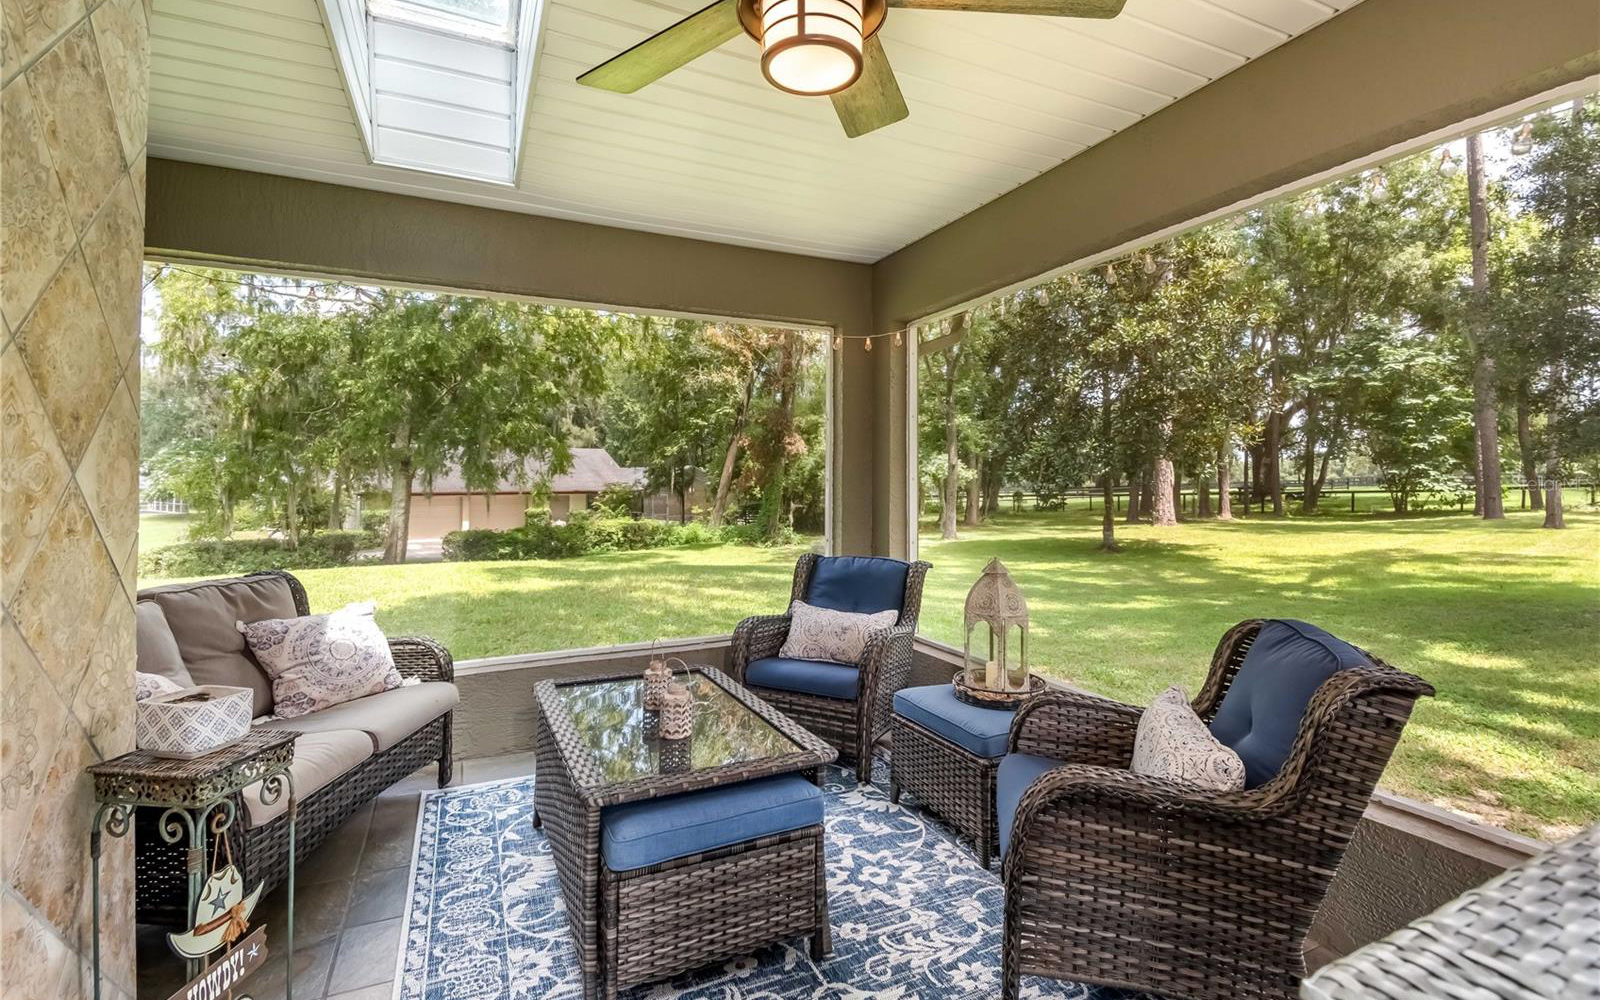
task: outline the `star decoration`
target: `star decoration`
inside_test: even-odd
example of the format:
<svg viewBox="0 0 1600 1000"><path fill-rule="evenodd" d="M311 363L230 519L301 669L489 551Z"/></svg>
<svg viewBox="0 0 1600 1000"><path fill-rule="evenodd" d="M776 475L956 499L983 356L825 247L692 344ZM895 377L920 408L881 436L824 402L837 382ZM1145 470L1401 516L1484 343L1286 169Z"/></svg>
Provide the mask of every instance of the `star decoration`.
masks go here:
<svg viewBox="0 0 1600 1000"><path fill-rule="evenodd" d="M225 894L219 892L210 902L213 910L213 916L225 911L228 907L227 900Z"/></svg>

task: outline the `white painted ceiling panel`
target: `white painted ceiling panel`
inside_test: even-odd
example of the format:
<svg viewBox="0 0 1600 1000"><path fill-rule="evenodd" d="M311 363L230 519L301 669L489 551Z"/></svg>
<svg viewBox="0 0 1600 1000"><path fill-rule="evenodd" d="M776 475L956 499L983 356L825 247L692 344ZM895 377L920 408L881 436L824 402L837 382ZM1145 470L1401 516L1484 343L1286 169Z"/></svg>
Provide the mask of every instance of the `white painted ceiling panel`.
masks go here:
<svg viewBox="0 0 1600 1000"><path fill-rule="evenodd" d="M759 74L756 44L743 36L631 96L577 86L575 76L701 7L708 0L547 0L515 188L370 163L317 0L153 0L151 151L159 155L546 215L850 260L873 261L954 220L1344 10L1358 0L1129 0L1123 15L1108 21L893 9L881 36L912 113L907 120L856 140L846 139L827 100L794 97L772 89ZM452 64L442 45L440 52L406 51L404 64L377 64L376 91L408 94L407 83L385 72L428 73L427 63ZM482 144L498 125L489 117L437 121L437 135ZM444 137L412 152L439 168L457 152ZM505 80L511 61L479 72Z"/></svg>

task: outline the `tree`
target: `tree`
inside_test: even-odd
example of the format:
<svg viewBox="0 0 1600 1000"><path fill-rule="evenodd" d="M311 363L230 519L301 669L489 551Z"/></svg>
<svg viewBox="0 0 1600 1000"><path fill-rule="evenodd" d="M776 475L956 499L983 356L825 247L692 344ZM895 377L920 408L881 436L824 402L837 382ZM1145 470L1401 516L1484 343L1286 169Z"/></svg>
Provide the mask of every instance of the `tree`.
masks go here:
<svg viewBox="0 0 1600 1000"><path fill-rule="evenodd" d="M570 400L599 394L603 386L603 357L614 333L611 323L590 311L380 288L363 296L358 306L338 313L338 325L349 347L347 373L340 388L340 447L353 466L384 471L391 493L385 562L404 562L409 530L409 498L419 476L426 487L449 466L458 468L468 489L490 491L503 479L521 474L529 458L540 462L550 475L566 470L571 460L563 419Z"/></svg>
<svg viewBox="0 0 1600 1000"><path fill-rule="evenodd" d="M1469 343L1475 356L1473 381L1476 465L1475 475L1476 511L1486 519L1504 519L1499 445L1499 412L1495 396L1497 379L1495 360L1483 328L1488 319L1488 250L1489 234L1487 184L1481 134L1473 133L1466 139L1471 259L1471 289L1466 328Z"/></svg>
<svg viewBox="0 0 1600 1000"><path fill-rule="evenodd" d="M1600 368L1600 99L1589 97L1528 124L1529 152L1511 172L1511 182L1540 236L1519 242L1507 262L1504 287L1496 298L1504 335L1501 349L1510 378L1525 409L1519 417L1519 433L1543 459L1545 527L1565 527L1560 483L1577 456L1600 450L1600 389L1595 374ZM1536 426L1527 410L1543 413L1543 423Z"/></svg>

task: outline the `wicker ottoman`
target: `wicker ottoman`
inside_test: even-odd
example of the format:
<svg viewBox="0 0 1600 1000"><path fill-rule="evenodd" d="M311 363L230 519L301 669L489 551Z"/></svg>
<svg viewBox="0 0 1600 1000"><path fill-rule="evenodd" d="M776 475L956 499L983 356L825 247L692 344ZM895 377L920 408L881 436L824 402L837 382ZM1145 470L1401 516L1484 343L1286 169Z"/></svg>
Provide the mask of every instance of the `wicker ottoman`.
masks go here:
<svg viewBox="0 0 1600 1000"><path fill-rule="evenodd" d="M986 869L999 850L995 800L995 774L1000 759L1006 753L1014 711L977 707L957 699L950 684L901 689L893 699L890 799L898 803L901 791L911 791L920 806L939 815L973 840L980 861Z"/></svg>

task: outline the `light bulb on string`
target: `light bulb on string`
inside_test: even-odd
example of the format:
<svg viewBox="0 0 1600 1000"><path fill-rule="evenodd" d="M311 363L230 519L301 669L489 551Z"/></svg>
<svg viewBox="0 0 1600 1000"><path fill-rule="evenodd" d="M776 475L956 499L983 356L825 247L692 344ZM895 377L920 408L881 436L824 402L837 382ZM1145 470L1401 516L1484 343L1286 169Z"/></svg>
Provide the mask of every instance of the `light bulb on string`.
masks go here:
<svg viewBox="0 0 1600 1000"><path fill-rule="evenodd" d="M843 336L836 334L833 340L833 347L835 351L839 351L843 349L844 340Z"/></svg>
<svg viewBox="0 0 1600 1000"><path fill-rule="evenodd" d="M1114 266L1108 262L1105 268L1105 279L1108 284L1113 286L1117 284L1117 275Z"/></svg>
<svg viewBox="0 0 1600 1000"><path fill-rule="evenodd" d="M1152 275L1156 273L1157 269L1156 263L1151 253L1147 250L1144 254L1143 263L1143 269L1145 274Z"/></svg>
<svg viewBox="0 0 1600 1000"><path fill-rule="evenodd" d="M1531 122L1524 122L1521 126L1511 144L1510 151L1513 155L1520 156L1526 155L1532 152L1533 145L1532 126Z"/></svg>
<svg viewBox="0 0 1600 1000"><path fill-rule="evenodd" d="M1459 164L1456 158L1449 149L1442 149L1440 155L1438 168L1443 175L1448 176L1452 176L1459 170Z"/></svg>
<svg viewBox="0 0 1600 1000"><path fill-rule="evenodd" d="M894 345L899 348L903 343L902 332L897 330L894 334Z"/></svg>
<svg viewBox="0 0 1600 1000"><path fill-rule="evenodd" d="M864 338L864 347L865 351L870 352L873 347L873 337L869 336L869 337Z"/></svg>

